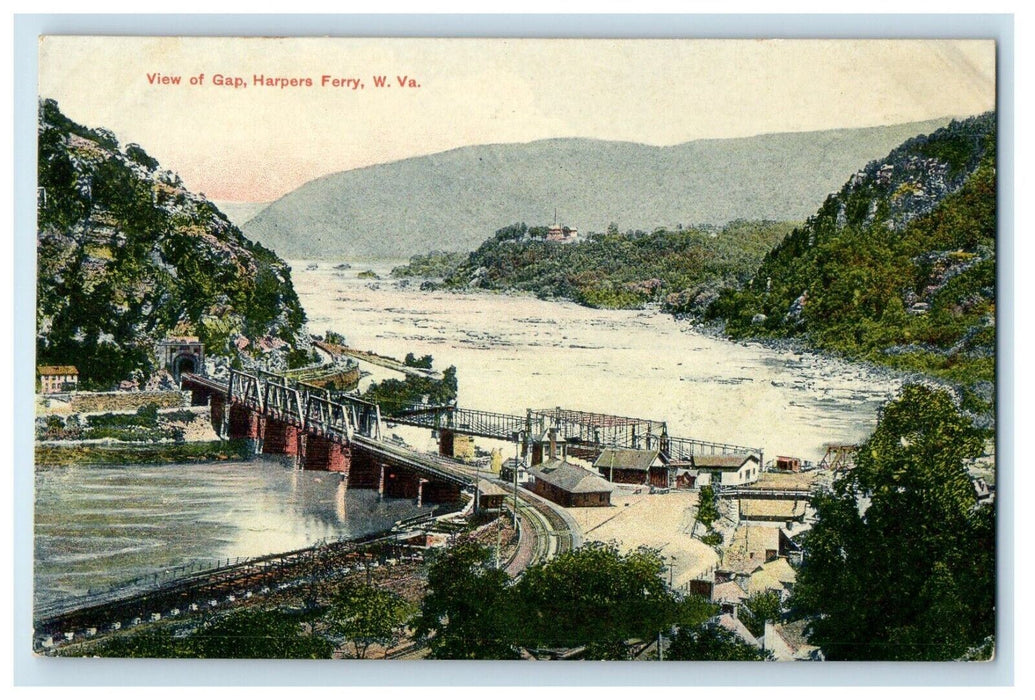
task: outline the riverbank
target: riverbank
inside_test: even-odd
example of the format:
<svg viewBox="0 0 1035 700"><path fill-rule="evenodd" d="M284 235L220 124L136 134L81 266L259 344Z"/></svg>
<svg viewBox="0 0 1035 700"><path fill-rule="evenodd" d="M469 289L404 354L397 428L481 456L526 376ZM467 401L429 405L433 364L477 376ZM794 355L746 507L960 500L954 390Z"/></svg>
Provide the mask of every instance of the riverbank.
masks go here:
<svg viewBox="0 0 1035 700"><path fill-rule="evenodd" d="M218 440L214 441L154 444L141 445L137 444L35 444L35 466L74 466L193 463L248 460L255 448L245 440Z"/></svg>
<svg viewBox="0 0 1035 700"><path fill-rule="evenodd" d="M171 582L156 591L77 610L36 623L37 651L56 656L182 657L174 640L183 640L209 625L247 611L262 615L291 618L304 624L294 629L295 638L327 639L333 642L332 658L350 658L352 647L335 633L330 615L335 596L345 587L365 584L395 594L414 612L426 594L428 547L448 547L454 540L450 535L413 533L403 535L373 534L349 541L323 543L301 550L242 561ZM499 546L503 564L515 555L517 534L506 515L485 522L467 524L465 537L494 549ZM410 629L405 629L394 646L387 648L373 643L365 658L419 658L425 653Z"/></svg>

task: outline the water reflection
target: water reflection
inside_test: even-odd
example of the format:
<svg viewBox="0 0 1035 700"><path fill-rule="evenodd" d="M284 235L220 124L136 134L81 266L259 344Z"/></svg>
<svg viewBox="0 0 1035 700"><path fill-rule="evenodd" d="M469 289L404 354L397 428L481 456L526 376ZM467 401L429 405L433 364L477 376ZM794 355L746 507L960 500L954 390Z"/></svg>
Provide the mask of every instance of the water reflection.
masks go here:
<svg viewBox="0 0 1035 700"><path fill-rule="evenodd" d="M371 490L347 490L337 474L295 471L276 462L261 460L198 465L143 465L76 467L38 467L36 474L35 543L35 598L43 603L191 564L202 567L219 559L236 559L298 549L323 539L354 537L389 527L394 521L427 511L408 499L381 499Z"/></svg>

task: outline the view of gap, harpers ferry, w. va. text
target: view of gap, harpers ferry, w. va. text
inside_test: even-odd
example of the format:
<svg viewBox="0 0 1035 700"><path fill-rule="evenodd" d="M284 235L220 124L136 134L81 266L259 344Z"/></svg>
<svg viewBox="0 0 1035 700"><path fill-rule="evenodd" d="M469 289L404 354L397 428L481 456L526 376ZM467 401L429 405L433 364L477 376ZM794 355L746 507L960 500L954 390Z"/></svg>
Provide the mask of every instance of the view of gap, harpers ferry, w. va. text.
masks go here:
<svg viewBox="0 0 1035 700"><path fill-rule="evenodd" d="M48 656L206 658L982 661L996 653L996 44L983 40L746 40L311 39L42 36L39 49L33 651Z"/></svg>

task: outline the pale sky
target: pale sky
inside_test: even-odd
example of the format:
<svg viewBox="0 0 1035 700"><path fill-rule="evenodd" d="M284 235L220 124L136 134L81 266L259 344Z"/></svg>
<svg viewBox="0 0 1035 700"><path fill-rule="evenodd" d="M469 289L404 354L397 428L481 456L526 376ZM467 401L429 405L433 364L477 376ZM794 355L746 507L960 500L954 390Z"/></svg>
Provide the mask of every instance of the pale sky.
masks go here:
<svg viewBox="0 0 1035 700"><path fill-rule="evenodd" d="M726 138L776 132L871 126L981 113L995 107L995 47L992 41L882 41L403 39L317 39L76 37L56 36L40 39L40 96L56 99L65 115L86 126L108 128L124 143L138 143L165 167L179 173L188 188L216 200L270 201L321 175L474 144L524 142L553 137L582 137L670 145L701 138ZM274 78L310 78L313 87L264 87L253 84L256 74ZM320 86L323 75L361 81L362 90L343 80L343 87ZM216 74L242 78L245 89L214 85ZM148 73L181 77L178 85L149 82ZM414 80L421 87L395 87L399 76ZM376 75L386 76L390 87L375 88ZM198 86L189 82L204 73Z"/></svg>

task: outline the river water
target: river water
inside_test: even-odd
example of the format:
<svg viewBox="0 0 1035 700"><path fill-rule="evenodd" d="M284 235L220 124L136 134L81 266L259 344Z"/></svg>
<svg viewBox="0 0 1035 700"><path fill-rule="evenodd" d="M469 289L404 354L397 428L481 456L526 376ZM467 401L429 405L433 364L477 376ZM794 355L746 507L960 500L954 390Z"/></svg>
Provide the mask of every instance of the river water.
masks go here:
<svg viewBox="0 0 1035 700"><path fill-rule="evenodd" d="M351 538L390 527L397 520L431 510L404 499L378 500L376 490L345 490L337 475L317 472L299 472L277 461L258 459L251 462L225 462L195 465L134 465L62 467L37 467L36 478L34 598L40 606L138 579L179 574L176 567L210 567L220 560L250 557L299 549L325 539Z"/></svg>
<svg viewBox="0 0 1035 700"><path fill-rule="evenodd" d="M345 271L323 261L313 270L307 261L292 262L295 286L315 333L336 329L354 346L390 356L433 354L438 370L453 364L458 368L460 406L522 415L526 408L561 407L667 421L671 435L764 448L767 459L782 453L818 461L827 442L857 442L873 429L877 408L898 390L899 379L813 354L724 341L695 331L690 324L653 311L594 310L566 302L548 302L525 296L482 293L420 292L418 284L386 279L394 262L355 262ZM323 539L359 536L420 512L411 500L378 500L374 491L343 491L334 475L298 472L273 461L253 462L188 465L38 468L36 473L35 600L42 605L182 567L298 549ZM430 434L399 431L420 447L432 447ZM385 280L358 279L358 272L371 269ZM386 370L372 368L367 382L387 376Z"/></svg>
<svg viewBox="0 0 1035 700"><path fill-rule="evenodd" d="M805 352L772 348L756 343L734 343L699 332L689 323L655 311L597 310L568 302L546 301L524 295L419 291L419 284L387 278L393 262L354 263L347 271L323 262L314 271L307 261L292 262L294 284L314 332L338 329L353 346L401 358L407 353L434 355L437 370L454 364L458 369L460 407L523 414L527 408L560 407L666 421L671 435L764 448L767 460L780 453L817 461L823 456L825 442L857 442L873 431L878 407L896 392L902 381L884 372ZM381 275L381 280L357 279L366 269Z"/></svg>

